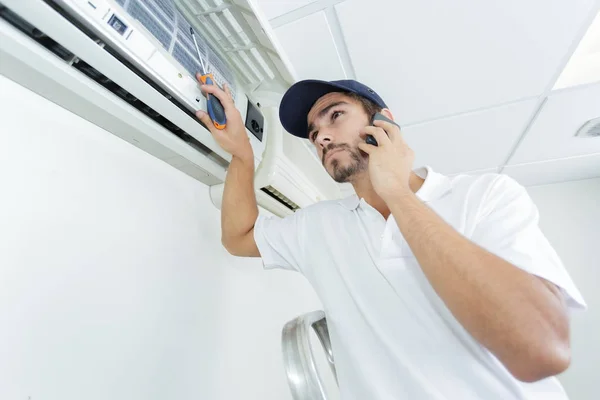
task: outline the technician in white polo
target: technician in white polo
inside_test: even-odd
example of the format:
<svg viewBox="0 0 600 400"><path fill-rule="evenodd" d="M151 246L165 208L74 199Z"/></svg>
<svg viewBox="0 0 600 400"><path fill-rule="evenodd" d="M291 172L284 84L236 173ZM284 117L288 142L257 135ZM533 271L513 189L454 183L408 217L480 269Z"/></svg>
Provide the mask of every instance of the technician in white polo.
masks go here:
<svg viewBox="0 0 600 400"><path fill-rule="evenodd" d="M342 400L392 399L497 400L525 399L565 400L566 394L554 376L564 371L570 364L569 314L572 309L585 308L585 303L557 255L538 227L538 210L523 187L501 173L449 178L427 167L413 169L414 154L403 140L399 127L389 122L371 121L375 112L394 119L383 100L371 88L352 80L328 82L309 80L296 83L285 93L280 106L280 119L287 132L313 142L326 170L338 182L351 182L357 194L341 200L325 201L300 210L285 218L259 216L253 189L254 159L241 118L226 90L203 86L203 90L219 97L225 106L229 127L224 131L211 130L215 138L233 156L226 180L222 211L222 242L229 252L238 256L261 256L265 267L300 271L314 287L326 312ZM197 115L207 125L212 127L205 112ZM367 144L369 134L378 144Z"/></svg>

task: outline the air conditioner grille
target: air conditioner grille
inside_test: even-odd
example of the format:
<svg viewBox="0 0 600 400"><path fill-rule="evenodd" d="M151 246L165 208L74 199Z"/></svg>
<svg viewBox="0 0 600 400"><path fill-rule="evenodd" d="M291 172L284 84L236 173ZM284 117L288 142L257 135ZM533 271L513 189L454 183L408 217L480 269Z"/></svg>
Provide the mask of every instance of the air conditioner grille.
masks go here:
<svg viewBox="0 0 600 400"><path fill-rule="evenodd" d="M200 71L201 69L200 65L198 61L197 57L194 57L187 52L178 42L174 47L172 55L186 70L191 71Z"/></svg>
<svg viewBox="0 0 600 400"><path fill-rule="evenodd" d="M190 25L184 16L176 9L172 0L125 0L119 3L127 14L143 25L156 39L162 46L169 53L193 76L198 72L200 63L189 31ZM236 96L236 86L234 76L229 66L220 58L201 32L196 32L197 40L208 71L212 73L216 82L220 85L227 83L235 100Z"/></svg>
<svg viewBox="0 0 600 400"><path fill-rule="evenodd" d="M164 10L168 9L168 5L163 5L163 7L159 7L156 0L143 0L145 1L138 0L130 0L130 2L133 1L134 5L136 3L145 5L154 17L158 19L171 33L176 23L175 18L175 14L171 12L169 16Z"/></svg>
<svg viewBox="0 0 600 400"><path fill-rule="evenodd" d="M287 197L281 193L273 187L271 185L261 188L261 190L290 210L295 211L301 208L295 203Z"/></svg>
<svg viewBox="0 0 600 400"><path fill-rule="evenodd" d="M176 12L173 6L173 0L156 0L156 4L169 18L174 19L175 17Z"/></svg>
<svg viewBox="0 0 600 400"><path fill-rule="evenodd" d="M136 0L130 2L129 7L126 7L127 12L134 18L144 25L161 44L168 51L173 36L168 33L173 29L172 25L166 24L162 21L162 25L152 15L149 11ZM147 8L151 2L148 2L146 6ZM157 18L161 14L157 12Z"/></svg>

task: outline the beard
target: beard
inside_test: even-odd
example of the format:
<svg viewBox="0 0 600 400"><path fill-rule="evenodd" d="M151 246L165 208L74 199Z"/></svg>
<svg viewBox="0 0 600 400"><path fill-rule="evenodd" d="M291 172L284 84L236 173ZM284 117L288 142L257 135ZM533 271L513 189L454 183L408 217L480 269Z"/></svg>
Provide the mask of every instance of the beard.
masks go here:
<svg viewBox="0 0 600 400"><path fill-rule="evenodd" d="M344 165L337 159L332 160L331 162L332 172L328 171L336 183L342 183L351 182L353 177L359 173L365 171L368 165L368 161L366 153L361 152L359 148L353 148L346 144L338 144L334 145L329 145L323 155L323 165L325 157L330 151L339 150L348 152L351 160Z"/></svg>

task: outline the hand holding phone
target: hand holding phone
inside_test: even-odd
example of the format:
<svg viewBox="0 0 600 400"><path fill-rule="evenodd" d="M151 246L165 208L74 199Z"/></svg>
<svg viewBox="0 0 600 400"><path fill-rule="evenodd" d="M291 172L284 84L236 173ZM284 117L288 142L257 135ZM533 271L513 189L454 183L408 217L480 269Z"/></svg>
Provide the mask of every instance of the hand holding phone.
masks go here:
<svg viewBox="0 0 600 400"><path fill-rule="evenodd" d="M393 124L399 127L400 129L400 126L396 123L390 119L386 117L380 113L375 113L371 121L371 126L375 120L382 120ZM375 138L371 135L367 135L365 141L366 143L374 146L378 146L378 144Z"/></svg>

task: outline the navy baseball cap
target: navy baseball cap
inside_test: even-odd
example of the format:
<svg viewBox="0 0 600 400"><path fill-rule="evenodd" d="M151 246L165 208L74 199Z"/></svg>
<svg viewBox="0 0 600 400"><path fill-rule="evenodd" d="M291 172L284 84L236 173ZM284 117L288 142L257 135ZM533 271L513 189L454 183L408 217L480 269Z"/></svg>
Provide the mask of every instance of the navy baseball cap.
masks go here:
<svg viewBox="0 0 600 400"><path fill-rule="evenodd" d="M355 80L340 80L332 81L310 80L304 80L296 83L287 90L282 99L279 110L279 118L285 130L296 136L302 138L307 138L308 134L308 126L307 117L310 110L319 98L326 94L333 92L349 92L354 93L368 99L383 108L387 108L387 106L381 97L373 90L367 86Z"/></svg>

